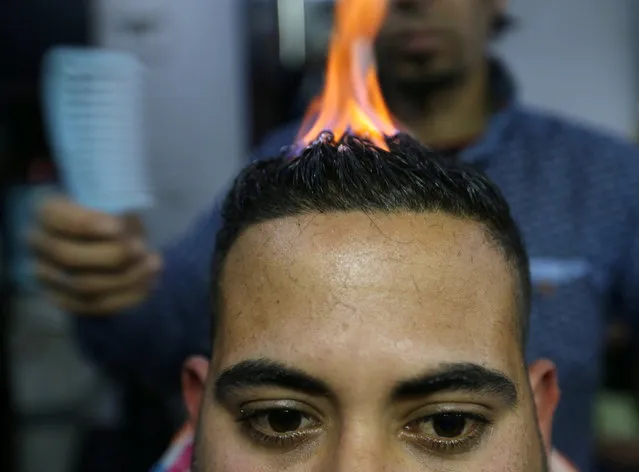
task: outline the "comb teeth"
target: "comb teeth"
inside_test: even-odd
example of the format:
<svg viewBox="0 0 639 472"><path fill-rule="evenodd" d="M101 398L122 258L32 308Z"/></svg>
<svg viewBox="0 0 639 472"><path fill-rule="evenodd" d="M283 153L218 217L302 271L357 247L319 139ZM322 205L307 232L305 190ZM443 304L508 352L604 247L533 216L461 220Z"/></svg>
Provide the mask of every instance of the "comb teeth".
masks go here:
<svg viewBox="0 0 639 472"><path fill-rule="evenodd" d="M52 49L44 58L43 97L46 122L54 155L68 192L72 198L82 205L110 213L120 213L144 209L153 203L146 168L143 134L143 67L134 57L124 53L83 48L73 48L61 47Z"/></svg>

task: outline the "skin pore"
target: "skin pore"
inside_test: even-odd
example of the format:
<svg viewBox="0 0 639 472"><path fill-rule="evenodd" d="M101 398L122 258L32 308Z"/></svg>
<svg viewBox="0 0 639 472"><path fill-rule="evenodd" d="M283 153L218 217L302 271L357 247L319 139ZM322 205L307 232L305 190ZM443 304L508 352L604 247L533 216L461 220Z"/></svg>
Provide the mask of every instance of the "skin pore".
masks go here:
<svg viewBox="0 0 639 472"><path fill-rule="evenodd" d="M526 372L516 324L517 309L516 280L513 270L479 224L442 214L397 214L331 213L278 219L251 227L234 243L225 264L221 282L222 304L217 337L205 386L194 376L185 375L185 398L192 414L200 413L194 465L197 472L300 471L352 472L409 471L546 472L545 446L548 442L552 414L558 395L552 365L542 364Z"/></svg>
<svg viewBox="0 0 639 472"><path fill-rule="evenodd" d="M421 141L435 147L445 147L476 138L484 130L491 112L491 102L488 93L488 65L486 59L486 51L491 38L495 18L506 11L507 0L391 0L388 16L380 35L376 46L379 71L385 97L392 111L402 124Z"/></svg>

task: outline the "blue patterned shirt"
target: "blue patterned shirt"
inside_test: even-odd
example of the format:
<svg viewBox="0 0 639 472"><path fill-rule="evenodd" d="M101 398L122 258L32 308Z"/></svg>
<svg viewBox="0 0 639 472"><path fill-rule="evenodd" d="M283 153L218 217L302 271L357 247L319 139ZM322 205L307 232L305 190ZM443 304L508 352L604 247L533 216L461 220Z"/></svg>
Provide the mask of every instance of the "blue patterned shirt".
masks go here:
<svg viewBox="0 0 639 472"><path fill-rule="evenodd" d="M505 106L495 113L484 136L460 154L463 159L480 167L501 187L521 228L529 251L534 288L530 338L527 353L529 360L547 356L558 365L562 398L555 420L554 444L585 472L591 471L593 447L593 401L602 377L601 367L607 327L612 316L621 317L634 329L639 328L639 164L639 151L635 146L584 126L523 106L516 101L510 77L500 65L494 69L493 94L504 99ZM84 348L100 363L120 375L131 375L168 388L179 386L180 365L190 354L210 351L209 326L210 259L220 219L218 208L210 209L177 241L164 251L165 269L153 294L145 303L130 312L107 318L78 317L79 335ZM273 134L255 154L256 159L277 155L281 147L292 143L298 124L292 124Z"/></svg>

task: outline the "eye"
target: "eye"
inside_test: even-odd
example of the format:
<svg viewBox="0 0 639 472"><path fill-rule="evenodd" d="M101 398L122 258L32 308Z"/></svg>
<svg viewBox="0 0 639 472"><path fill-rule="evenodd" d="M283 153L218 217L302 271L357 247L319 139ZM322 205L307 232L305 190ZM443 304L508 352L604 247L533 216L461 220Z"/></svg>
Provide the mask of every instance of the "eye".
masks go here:
<svg viewBox="0 0 639 472"><path fill-rule="evenodd" d="M404 432L428 448L440 452L465 452L473 448L481 439L483 434L490 423L487 419L479 415L459 412L451 412L447 413L440 413L424 417L414 421L405 426Z"/></svg>
<svg viewBox="0 0 639 472"><path fill-rule="evenodd" d="M261 444L269 446L291 446L304 441L318 432L321 424L316 418L299 410L287 408L272 408L257 410L242 410L239 420L242 424L247 435L253 440Z"/></svg>
<svg viewBox="0 0 639 472"><path fill-rule="evenodd" d="M447 439L453 439L465 436L473 432L477 424L472 418L469 418L462 414L456 414L442 414L434 416L422 424L426 433L428 434Z"/></svg>
<svg viewBox="0 0 639 472"><path fill-rule="evenodd" d="M275 409L264 412L261 412L250 420L251 425L265 434L288 434L293 433L308 426L313 421L301 412L296 410L286 409Z"/></svg>

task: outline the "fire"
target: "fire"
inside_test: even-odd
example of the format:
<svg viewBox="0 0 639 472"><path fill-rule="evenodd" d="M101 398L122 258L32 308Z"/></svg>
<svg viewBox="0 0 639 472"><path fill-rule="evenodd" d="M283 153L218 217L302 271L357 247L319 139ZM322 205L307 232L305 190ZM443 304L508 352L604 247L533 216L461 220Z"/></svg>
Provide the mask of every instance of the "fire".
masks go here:
<svg viewBox="0 0 639 472"><path fill-rule="evenodd" d="M331 131L337 141L348 132L370 139L377 146L387 149L385 137L394 135L398 132L383 98L377 75L373 46L376 37L387 13L388 0L337 0L335 8L335 24L330 43L326 72L324 91L309 106L297 140L305 145L311 144L323 131Z"/></svg>

